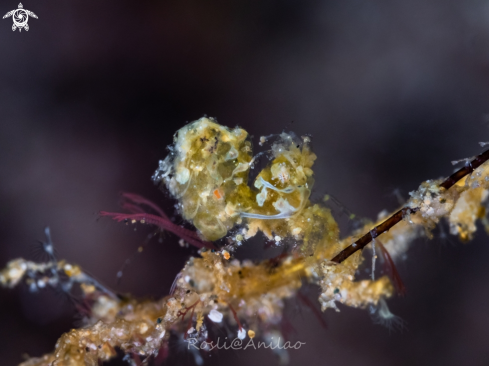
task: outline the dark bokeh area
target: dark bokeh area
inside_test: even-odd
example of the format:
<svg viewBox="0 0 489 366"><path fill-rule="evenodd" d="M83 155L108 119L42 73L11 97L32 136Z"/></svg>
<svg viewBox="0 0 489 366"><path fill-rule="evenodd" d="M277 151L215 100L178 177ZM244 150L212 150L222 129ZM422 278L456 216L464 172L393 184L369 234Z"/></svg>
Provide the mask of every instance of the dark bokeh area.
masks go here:
<svg viewBox="0 0 489 366"><path fill-rule="evenodd" d="M398 204L394 191L399 190L404 197L424 180L448 175L454 169L449 161L479 154L478 141L489 141L489 3L484 1L420 0L407 1L311 0L271 0L249 1L166 0L160 1L26 0L24 7L36 13L40 19L29 19L30 31L12 32L11 17L0 22L0 267L15 257L35 258L31 250L37 239L43 239L43 226L50 225L59 257L75 262L104 283L124 293L157 298L167 294L175 276L193 250L179 247L177 238L169 234L161 245L154 241L127 269L118 287L115 274L145 239L148 231L97 218L98 210L118 211L119 191L130 191L149 197L174 215L173 202L153 185L150 178L177 128L206 114L229 126L240 125L256 137L288 130L311 135L317 156L315 198L330 193L358 216L373 218L383 209L394 210ZM471 365L488 364L489 300L487 260L489 253L489 238L481 229L472 243L462 244L455 238L417 241L398 268L408 288L408 296L388 301L393 312L407 321L407 331L393 332L372 323L367 311L343 308L323 314L329 328L323 329L309 308L295 298L288 301L287 318L296 330L293 338L307 343L300 350L290 351L290 365ZM25 353L36 357L51 351L59 335L77 324L76 312L67 300L51 292L32 294L23 288L0 291L0 364L16 365ZM278 359L268 350L252 351L222 351L205 359L206 365L237 365L260 364L278 365ZM176 346L167 364L194 365L193 356ZM1 1L1 13L17 8L17 2ZM317 297L317 288L308 289L312 300Z"/></svg>

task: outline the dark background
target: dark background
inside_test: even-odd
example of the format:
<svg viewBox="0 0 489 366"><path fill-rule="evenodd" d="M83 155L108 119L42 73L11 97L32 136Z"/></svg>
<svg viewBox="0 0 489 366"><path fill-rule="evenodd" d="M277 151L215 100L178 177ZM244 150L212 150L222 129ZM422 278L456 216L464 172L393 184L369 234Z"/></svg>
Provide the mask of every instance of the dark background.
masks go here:
<svg viewBox="0 0 489 366"><path fill-rule="evenodd" d="M448 175L453 169L449 161L479 154L478 141L489 141L489 5L488 1L414 0L410 1L302 0L219 1L197 0L126 1L122 0L27 0L22 4L40 17L29 20L30 32L11 32L11 17L0 22L0 268L15 257L33 258L32 247L37 239L43 239L43 227L49 224L60 257L78 264L106 284L139 297L166 295L176 275L192 251L178 246L176 237L168 235L162 245L155 242L128 267L119 287L115 286L117 270L144 240L147 231L96 218L99 210L117 211L120 191L136 192L157 201L172 215L173 203L149 180L175 131L189 121L208 115L229 126L240 125L256 137L291 129L300 135L311 134L317 155L315 196L331 193L358 216L373 218L383 209L394 210L398 204L393 192L398 188L405 197L424 180ZM324 330L309 309L295 299L288 301L287 316L297 330L295 339L308 343L299 350L290 352L290 365L489 365L489 303L488 238L481 229L474 241L466 245L452 240L417 240L399 269L408 289L407 297L389 300L391 310L407 322L408 331L392 333L373 323L366 311L342 307L341 313L325 312L328 328ZM23 288L0 291L0 364L16 365L24 352L37 357L52 350L58 337L77 322L71 305L51 292L32 294ZM210 365L279 364L270 350L250 351L222 351L205 362ZM174 349L169 364L193 364L193 357L181 349ZM18 7L17 1L0 1L0 15ZM310 288L311 299L315 299L318 291Z"/></svg>

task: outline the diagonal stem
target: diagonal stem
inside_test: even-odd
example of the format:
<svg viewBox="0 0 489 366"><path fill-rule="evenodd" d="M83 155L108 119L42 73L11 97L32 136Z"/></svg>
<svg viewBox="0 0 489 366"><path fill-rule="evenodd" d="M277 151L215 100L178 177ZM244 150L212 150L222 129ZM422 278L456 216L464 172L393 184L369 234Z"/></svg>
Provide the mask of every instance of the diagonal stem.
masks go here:
<svg viewBox="0 0 489 366"><path fill-rule="evenodd" d="M357 251L364 248L367 245L374 239L391 228L404 218L404 216L412 214L418 211L420 208L414 208L404 207L395 213L385 221L375 227L349 246L336 255L331 261L341 263ZM438 186L447 190L450 188L461 179L471 173L489 159L489 149L476 157L469 163L451 175Z"/></svg>

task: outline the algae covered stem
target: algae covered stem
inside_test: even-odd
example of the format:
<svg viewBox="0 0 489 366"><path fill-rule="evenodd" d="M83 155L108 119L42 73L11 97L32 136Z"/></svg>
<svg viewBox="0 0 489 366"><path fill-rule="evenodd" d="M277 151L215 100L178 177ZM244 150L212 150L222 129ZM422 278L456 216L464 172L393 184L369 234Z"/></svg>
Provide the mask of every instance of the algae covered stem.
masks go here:
<svg viewBox="0 0 489 366"><path fill-rule="evenodd" d="M367 245L374 239L391 228L399 222L406 216L413 214L419 210L419 208L404 207L395 213L386 220L368 232L359 239L336 255L331 261L341 263L357 251L364 248ZM451 175L439 185L440 188L449 189L460 180L470 174L481 165L489 159L489 150L486 150L464 166L464 167L460 169Z"/></svg>
<svg viewBox="0 0 489 366"><path fill-rule="evenodd" d="M177 201L176 207L184 219L195 226L198 231L192 231L175 223L155 204L136 194L123 193L123 206L129 213L100 212L100 216L108 216L115 220L133 224L150 224L177 235L189 244L199 248L198 256L191 256L176 277L169 296L156 300L137 300L129 296L123 299L113 298L84 277L80 267L63 261L53 263L35 263L21 259L11 260L0 274L0 285L9 288L25 283L34 292L51 284L59 287L58 278L68 278L66 283L79 285L82 300L89 302L90 312L82 328L73 330L61 336L52 353L23 362L23 366L69 365L73 366L96 365L117 355L116 349L148 362L169 346L171 334L176 334L182 339L196 339L201 346L213 335L208 332L224 321L233 328L239 339L258 337L265 339L272 333L279 334L286 300L295 296L302 297L300 290L305 283L320 286L318 301L323 312L329 309L340 311L337 304L358 308L369 308L375 323L402 328L403 322L389 311L385 300L397 293L401 296L406 290L393 263L404 255L415 238L424 235L431 237L431 232L442 219L448 221L450 233L465 241L470 240L477 229L476 220L481 220L489 233L489 222L485 214L489 189L489 157L489 150L481 154L448 178L423 181L417 190L411 192L409 201L394 214L385 214L375 223L366 223L357 236L340 239L339 227L330 209L319 203L312 203L309 196L314 184L312 165L316 159L307 136L300 138L291 133L282 133L271 143L268 163L251 182L252 145L247 132L239 127L229 128L218 124L216 120L205 117L186 125L177 132L167 157L160 161L152 180ZM295 249L274 260L239 260L233 256L236 248L260 232L279 245L287 241L296 243ZM357 278L358 269L365 259L361 250L373 240L380 256L385 274L366 279ZM224 246L216 248L214 242L223 238ZM53 267L57 272L54 280L48 275Z"/></svg>

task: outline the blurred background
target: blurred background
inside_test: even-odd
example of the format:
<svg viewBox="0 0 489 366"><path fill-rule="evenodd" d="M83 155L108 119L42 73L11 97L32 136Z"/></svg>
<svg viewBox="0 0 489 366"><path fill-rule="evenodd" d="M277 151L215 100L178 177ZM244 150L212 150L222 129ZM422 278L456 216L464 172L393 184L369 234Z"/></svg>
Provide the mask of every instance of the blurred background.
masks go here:
<svg viewBox="0 0 489 366"><path fill-rule="evenodd" d="M117 211L120 191L136 192L157 202L173 216L173 202L153 184L150 178L177 128L206 114L229 126L240 125L256 137L288 130L311 135L316 155L314 196L331 194L359 217L375 218L380 210L398 208L397 191L405 198L425 179L447 176L454 170L450 161L480 154L479 141L489 141L489 2L478 0L389 0L248 0L218 1L200 0L120 1L69 0L24 1L23 7L34 12L40 19L29 19L30 31L12 32L12 18L0 22L0 268L16 256L36 259L32 249L37 239L44 239L43 228L49 224L59 257L78 264L111 288L143 298L166 296L177 273L193 250L179 247L177 237L168 234L162 244L155 241L126 268L120 285L116 286L116 273L144 240L149 231L98 218L98 210ZM489 238L481 229L470 244L460 244L456 238L417 241L398 268L408 290L407 297L389 300L391 311L407 321L407 331L393 332L372 323L367 311L341 307L341 313L327 311L323 316L329 326L324 330L310 309L296 299L288 300L286 316L297 332L292 336L307 345L290 352L290 365L480 365L489 363L489 286ZM78 323L76 313L71 304L51 291L31 295L25 288L0 291L0 355L2 365L16 365L24 355L39 356L52 350L58 337ZM278 359L268 350L252 351L222 351L205 359L206 365L236 365L261 364L278 365ZM193 356L176 347L167 364L194 365ZM0 14L18 7L15 1L1 1ZM315 301L317 289L311 288L310 297Z"/></svg>

